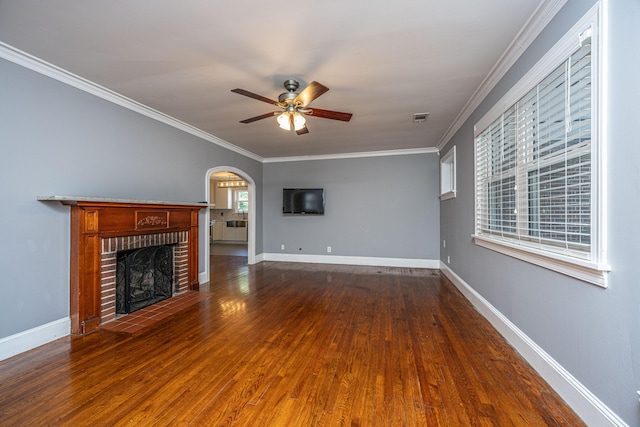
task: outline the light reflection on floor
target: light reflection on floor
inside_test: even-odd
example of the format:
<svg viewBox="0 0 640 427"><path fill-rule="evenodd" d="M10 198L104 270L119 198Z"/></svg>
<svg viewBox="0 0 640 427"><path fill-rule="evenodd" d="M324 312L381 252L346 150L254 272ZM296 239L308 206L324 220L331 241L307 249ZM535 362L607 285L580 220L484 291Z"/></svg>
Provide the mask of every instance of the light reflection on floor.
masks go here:
<svg viewBox="0 0 640 427"><path fill-rule="evenodd" d="M246 295L250 294L251 290L249 281L248 277L244 276L245 277L240 277L239 283L238 284L240 292Z"/></svg>
<svg viewBox="0 0 640 427"><path fill-rule="evenodd" d="M220 302L220 307L225 317L232 315L241 314L246 311L246 303L243 301L227 301L225 302Z"/></svg>

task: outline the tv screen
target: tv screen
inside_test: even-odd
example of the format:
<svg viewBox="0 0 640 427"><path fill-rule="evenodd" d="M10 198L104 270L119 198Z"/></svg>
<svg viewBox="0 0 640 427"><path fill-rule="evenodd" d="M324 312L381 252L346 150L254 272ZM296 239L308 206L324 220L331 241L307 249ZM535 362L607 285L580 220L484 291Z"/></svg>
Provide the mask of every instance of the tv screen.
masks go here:
<svg viewBox="0 0 640 427"><path fill-rule="evenodd" d="M316 215L323 215L325 206L324 199L324 189L320 188L308 189L289 189L285 188L283 191L283 214L295 215L296 214L301 215L305 214Z"/></svg>

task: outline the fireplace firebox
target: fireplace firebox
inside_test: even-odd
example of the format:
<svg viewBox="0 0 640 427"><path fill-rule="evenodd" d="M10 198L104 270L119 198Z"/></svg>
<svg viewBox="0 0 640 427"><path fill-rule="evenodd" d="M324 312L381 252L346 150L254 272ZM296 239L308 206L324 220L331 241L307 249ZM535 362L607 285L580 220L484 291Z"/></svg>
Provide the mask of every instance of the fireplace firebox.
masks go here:
<svg viewBox="0 0 640 427"><path fill-rule="evenodd" d="M172 245L165 245L118 252L116 272L116 314L128 314L161 301L169 298L173 295L174 285L173 250Z"/></svg>

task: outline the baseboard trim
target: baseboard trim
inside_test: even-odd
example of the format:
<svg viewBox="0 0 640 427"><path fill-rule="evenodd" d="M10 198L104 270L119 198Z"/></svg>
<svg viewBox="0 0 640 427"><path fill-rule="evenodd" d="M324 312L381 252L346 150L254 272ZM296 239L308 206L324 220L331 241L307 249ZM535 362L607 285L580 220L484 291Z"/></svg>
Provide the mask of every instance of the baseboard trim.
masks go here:
<svg viewBox="0 0 640 427"><path fill-rule="evenodd" d="M440 269L445 275L491 324L550 385L582 419L588 425L627 427L629 426L564 368L499 311L445 264L441 262Z"/></svg>
<svg viewBox="0 0 640 427"><path fill-rule="evenodd" d="M198 280L200 284L207 283L209 280L209 276L207 271L203 272L199 272L198 279Z"/></svg>
<svg viewBox="0 0 640 427"><path fill-rule="evenodd" d="M264 253L255 257L261 261L291 262L304 263L333 264L391 267L424 268L431 269L439 269L440 265L440 260L392 258L372 257L344 256L318 255L296 254Z"/></svg>
<svg viewBox="0 0 640 427"><path fill-rule="evenodd" d="M70 334L70 318L67 317L19 333L0 339L0 360L5 360L18 354L32 349Z"/></svg>

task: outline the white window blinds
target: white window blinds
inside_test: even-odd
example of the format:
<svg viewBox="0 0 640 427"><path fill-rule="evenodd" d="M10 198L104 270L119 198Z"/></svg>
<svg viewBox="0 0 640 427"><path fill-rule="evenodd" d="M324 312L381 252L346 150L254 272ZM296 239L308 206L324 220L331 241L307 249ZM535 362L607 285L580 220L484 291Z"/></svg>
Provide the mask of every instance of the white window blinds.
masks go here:
<svg viewBox="0 0 640 427"><path fill-rule="evenodd" d="M591 38L585 38L580 46L561 64L476 136L476 234L542 250L587 260L591 257L592 199L591 136L592 91L591 80Z"/></svg>

